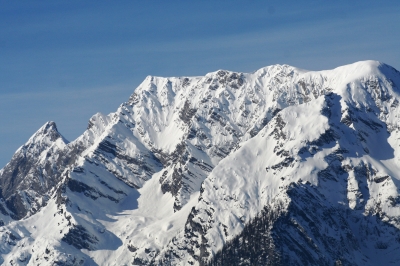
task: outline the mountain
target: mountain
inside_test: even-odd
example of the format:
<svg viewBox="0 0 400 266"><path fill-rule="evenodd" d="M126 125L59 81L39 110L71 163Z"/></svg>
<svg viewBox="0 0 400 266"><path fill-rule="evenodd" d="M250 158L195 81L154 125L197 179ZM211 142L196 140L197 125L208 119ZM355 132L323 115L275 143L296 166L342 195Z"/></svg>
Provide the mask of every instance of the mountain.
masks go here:
<svg viewBox="0 0 400 266"><path fill-rule="evenodd" d="M29 139L27 143L17 150L12 159L1 171L1 177L0 181L1 189L1 196L4 201L0 204L0 209L3 215L9 215L10 218L19 220L28 214L33 214L44 205L48 197L47 192L56 186L60 180L58 175L59 169L57 169L60 164L55 162L59 159L52 155L58 153L67 145L67 141L60 135L54 122L48 122L42 127Z"/></svg>
<svg viewBox="0 0 400 266"><path fill-rule="evenodd" d="M268 66L253 73L240 73L221 70L198 77L165 78L149 76L134 91L128 101L120 105L117 111L108 115L96 114L89 121L87 130L74 141L68 142L58 131L54 122L48 122L23 145L0 172L0 251L3 265L349 265L396 265L400 263L400 160L400 73L388 65L374 61L364 61L324 71L308 71L285 65Z"/></svg>

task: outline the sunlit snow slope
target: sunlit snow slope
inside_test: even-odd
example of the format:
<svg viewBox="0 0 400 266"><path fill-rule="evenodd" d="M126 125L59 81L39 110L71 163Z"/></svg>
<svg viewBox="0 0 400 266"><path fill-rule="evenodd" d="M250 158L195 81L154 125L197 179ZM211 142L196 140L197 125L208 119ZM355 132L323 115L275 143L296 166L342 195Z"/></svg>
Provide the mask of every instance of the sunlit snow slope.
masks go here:
<svg viewBox="0 0 400 266"><path fill-rule="evenodd" d="M400 261L400 138L400 72L387 65L374 61L364 61L325 71L307 71L284 65L269 66L252 73L238 73L221 70L201 77L164 78L149 76L115 112L108 115L96 114L90 120L87 129L77 140L67 142L58 131L54 122L48 122L23 145L0 172L0 260L5 265L336 265L398 265Z"/></svg>

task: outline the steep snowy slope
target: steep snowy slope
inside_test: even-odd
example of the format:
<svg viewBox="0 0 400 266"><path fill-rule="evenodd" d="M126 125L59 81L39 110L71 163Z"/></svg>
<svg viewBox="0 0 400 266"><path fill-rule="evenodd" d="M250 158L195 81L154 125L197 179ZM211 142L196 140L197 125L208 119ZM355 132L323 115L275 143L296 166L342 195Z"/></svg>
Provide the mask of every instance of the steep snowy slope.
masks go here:
<svg viewBox="0 0 400 266"><path fill-rule="evenodd" d="M315 265L339 263L362 265L399 263L395 250L400 248L399 222L400 138L399 127L400 73L389 66L375 61L364 61L332 70L315 72L302 70L285 65L270 66L249 74L221 70L202 77L180 78L147 77L128 100L109 116L97 114L90 119L88 128L78 139L69 143L63 139L52 122L46 124L16 153L10 163L0 171L2 226L0 230L0 249L4 263L8 265L180 265L209 263L213 265L250 264L304 264Z"/></svg>

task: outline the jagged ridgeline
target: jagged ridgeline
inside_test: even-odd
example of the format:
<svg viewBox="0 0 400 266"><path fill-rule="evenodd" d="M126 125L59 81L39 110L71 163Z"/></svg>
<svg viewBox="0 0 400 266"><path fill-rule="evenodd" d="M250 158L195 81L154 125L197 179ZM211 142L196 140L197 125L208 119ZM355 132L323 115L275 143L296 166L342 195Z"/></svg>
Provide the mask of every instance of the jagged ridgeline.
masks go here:
<svg viewBox="0 0 400 266"><path fill-rule="evenodd" d="M285 65L268 66L253 73L240 73L221 70L199 77L164 78L148 76L116 112L108 115L96 114L89 121L87 131L70 143L59 133L54 122L48 122L23 145L0 172L0 262L4 265L396 265L400 263L400 149L400 73L392 67L376 61L364 61L325 71L308 71Z"/></svg>

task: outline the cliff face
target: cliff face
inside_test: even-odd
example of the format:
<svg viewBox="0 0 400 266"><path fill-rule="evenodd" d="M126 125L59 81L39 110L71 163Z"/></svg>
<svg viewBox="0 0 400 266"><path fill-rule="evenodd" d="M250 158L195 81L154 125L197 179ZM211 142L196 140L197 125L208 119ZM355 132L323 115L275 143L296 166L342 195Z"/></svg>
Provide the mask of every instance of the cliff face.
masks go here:
<svg viewBox="0 0 400 266"><path fill-rule="evenodd" d="M146 265L185 265L189 264L236 265L304 265L339 264L374 265L400 262L400 257L384 255L399 248L399 225L400 136L399 129L400 73L387 65L372 61L365 61L327 71L311 72L284 65L270 66L249 74L221 70L202 77L176 78L147 77L126 102L110 115L97 114L90 119L88 129L77 139L69 143L59 134L53 122L47 123L20 149L0 172L1 198L1 251L4 263L25 265L81 265L127 264Z"/></svg>

